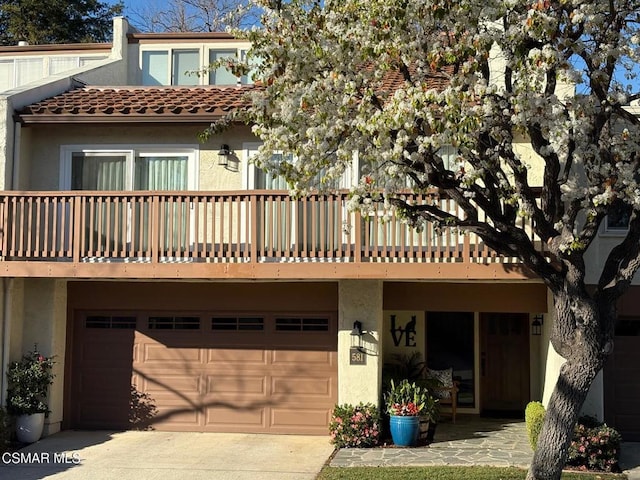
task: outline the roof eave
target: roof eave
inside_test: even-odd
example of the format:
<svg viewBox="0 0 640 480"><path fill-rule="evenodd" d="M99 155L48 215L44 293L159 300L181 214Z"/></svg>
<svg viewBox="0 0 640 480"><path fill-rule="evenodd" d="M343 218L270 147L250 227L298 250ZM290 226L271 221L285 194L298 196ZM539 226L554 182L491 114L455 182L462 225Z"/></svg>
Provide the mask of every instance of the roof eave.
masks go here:
<svg viewBox="0 0 640 480"><path fill-rule="evenodd" d="M23 125L44 124L110 124L114 123L125 124L147 124L170 123L191 123L196 124L213 122L224 118L227 114L193 115L156 115L152 116L146 115L101 115L97 114L91 115L38 114L37 115L16 115L16 120Z"/></svg>

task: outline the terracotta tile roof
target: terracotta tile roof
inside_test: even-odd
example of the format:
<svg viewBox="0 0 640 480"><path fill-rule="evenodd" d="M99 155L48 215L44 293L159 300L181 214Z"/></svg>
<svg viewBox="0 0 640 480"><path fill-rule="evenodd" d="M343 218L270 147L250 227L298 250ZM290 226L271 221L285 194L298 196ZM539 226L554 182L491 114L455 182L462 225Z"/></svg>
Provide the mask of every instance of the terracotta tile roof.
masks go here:
<svg viewBox="0 0 640 480"><path fill-rule="evenodd" d="M181 87L170 86L164 87L91 87L77 88L27 106L16 113L16 117L24 124L39 123L106 123L110 122L131 123L141 122L148 123L178 122L191 123L205 123L213 121L247 105L246 93L260 86L221 87L215 86ZM402 74L398 71L387 74L380 91L383 97L400 87L404 82ZM434 72L426 77L426 88L444 89L449 80L449 72L439 73Z"/></svg>
<svg viewBox="0 0 640 480"><path fill-rule="evenodd" d="M236 87L87 87L74 89L30 105L17 112L17 117L24 123L80 123L127 122L207 122L220 118L232 111L247 105L243 95L255 87L250 86Z"/></svg>

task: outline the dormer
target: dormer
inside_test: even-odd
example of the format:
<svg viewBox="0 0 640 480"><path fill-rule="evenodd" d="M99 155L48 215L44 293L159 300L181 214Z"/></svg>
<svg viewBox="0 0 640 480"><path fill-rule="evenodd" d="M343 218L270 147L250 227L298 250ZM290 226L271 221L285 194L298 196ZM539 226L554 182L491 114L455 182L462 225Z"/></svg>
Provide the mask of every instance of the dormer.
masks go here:
<svg viewBox="0 0 640 480"><path fill-rule="evenodd" d="M230 57L244 60L250 45L247 41L237 39L226 33L156 33L148 34L134 33L128 35L129 51L129 74L128 83L132 85L153 86L201 86L206 85L229 86L252 84L251 75L237 77L223 67L210 71L204 71L199 75L195 73L214 62Z"/></svg>

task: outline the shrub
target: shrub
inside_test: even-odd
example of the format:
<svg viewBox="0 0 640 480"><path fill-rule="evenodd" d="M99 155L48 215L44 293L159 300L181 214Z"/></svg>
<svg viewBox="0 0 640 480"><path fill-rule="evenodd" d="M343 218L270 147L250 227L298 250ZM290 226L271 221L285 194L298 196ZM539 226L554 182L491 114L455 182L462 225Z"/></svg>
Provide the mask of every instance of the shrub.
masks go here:
<svg viewBox="0 0 640 480"><path fill-rule="evenodd" d="M329 426L331 439L331 443L339 448L348 447L371 447L378 444L380 432L380 413L378 407L371 403L365 404L361 403L356 406L345 404L335 406L332 415L331 421Z"/></svg>
<svg viewBox="0 0 640 480"><path fill-rule="evenodd" d="M11 362L7 372L8 385L7 396L7 412L13 415L19 415L50 412L46 402L49 385L53 383L54 375L52 371L54 363L53 357L46 357L39 352L36 345L33 350L24 355L21 361Z"/></svg>
<svg viewBox="0 0 640 480"><path fill-rule="evenodd" d="M0 453L7 451L9 446L10 441L11 429L8 416L4 408L0 407Z"/></svg>
<svg viewBox="0 0 640 480"><path fill-rule="evenodd" d="M545 409L541 402L534 401L527 404L525 411L526 430L531 447L535 452L537 445L537 441L544 421Z"/></svg>
<svg viewBox="0 0 640 480"><path fill-rule="evenodd" d="M593 419L580 419L574 431L574 436L569 449L569 455L567 464L582 470L596 470L608 472L615 472L619 471L618 461L619 457L621 438L620 434L613 428L609 427L605 424L593 426Z"/></svg>

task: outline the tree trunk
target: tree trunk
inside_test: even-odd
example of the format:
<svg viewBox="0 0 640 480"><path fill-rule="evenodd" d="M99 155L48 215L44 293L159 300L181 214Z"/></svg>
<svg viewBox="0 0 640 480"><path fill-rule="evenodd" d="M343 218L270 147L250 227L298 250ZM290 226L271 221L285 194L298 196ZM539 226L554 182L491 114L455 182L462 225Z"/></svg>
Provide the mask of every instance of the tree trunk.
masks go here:
<svg viewBox="0 0 640 480"><path fill-rule="evenodd" d="M566 359L560 371L559 377L549 402L533 459L526 480L559 480L567 459L568 451L579 414L592 382L604 364L607 349L603 348L606 336L600 328L600 315L601 311L587 294L580 298L563 292L555 295L556 316L551 340L557 352Z"/></svg>

